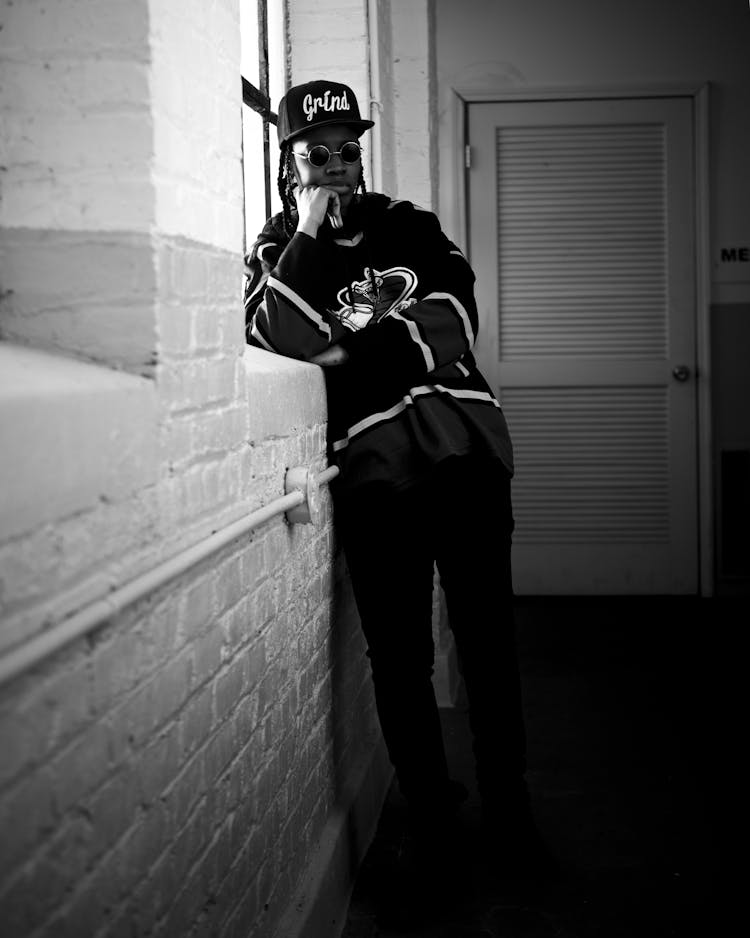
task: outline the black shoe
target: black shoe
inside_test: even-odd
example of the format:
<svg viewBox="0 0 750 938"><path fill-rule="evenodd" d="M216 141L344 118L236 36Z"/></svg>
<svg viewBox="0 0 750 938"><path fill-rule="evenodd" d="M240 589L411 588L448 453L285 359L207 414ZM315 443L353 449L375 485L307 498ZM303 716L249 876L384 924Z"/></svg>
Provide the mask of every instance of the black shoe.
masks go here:
<svg viewBox="0 0 750 938"><path fill-rule="evenodd" d="M447 795L448 799L448 804L452 806L457 811L464 802L466 802L469 796L469 792L466 786L461 781L449 778Z"/></svg>
<svg viewBox="0 0 750 938"><path fill-rule="evenodd" d="M422 935L423 930L452 916L457 908L463 908L470 891L470 885L467 877L466 850L455 818L449 818L437 826L411 825L401 839L394 865L377 902L376 923L380 929L409 932L418 929Z"/></svg>
<svg viewBox="0 0 750 938"><path fill-rule="evenodd" d="M561 872L559 862L545 843L535 823L530 810L525 806L514 812L504 805L501 810L494 806L482 806L482 839L485 859L494 869L511 878L529 878L541 880L551 880L559 878Z"/></svg>
<svg viewBox="0 0 750 938"><path fill-rule="evenodd" d="M428 839L433 836L439 837L444 828L449 829L461 806L468 798L468 790L462 782L449 778L440 789L427 795L414 795L408 801L408 815L410 829L415 836Z"/></svg>
<svg viewBox="0 0 750 938"><path fill-rule="evenodd" d="M455 875L456 868L461 862L461 826L457 817L460 807L469 797L468 789L462 782L450 779L438 791L409 803L406 827L400 845L400 866L407 878L413 882L425 881L434 883Z"/></svg>

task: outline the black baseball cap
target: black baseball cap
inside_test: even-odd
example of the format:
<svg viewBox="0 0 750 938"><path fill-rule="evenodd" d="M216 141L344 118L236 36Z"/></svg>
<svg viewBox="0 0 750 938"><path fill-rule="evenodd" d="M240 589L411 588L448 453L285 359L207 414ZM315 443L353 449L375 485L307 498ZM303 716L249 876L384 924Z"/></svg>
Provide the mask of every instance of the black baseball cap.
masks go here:
<svg viewBox="0 0 750 938"><path fill-rule="evenodd" d="M374 121L361 119L357 100L351 88L344 84L326 80L316 80L292 87L279 103L277 131L280 145L307 132L312 128L333 124L346 124L356 129L358 136L366 130L374 127Z"/></svg>

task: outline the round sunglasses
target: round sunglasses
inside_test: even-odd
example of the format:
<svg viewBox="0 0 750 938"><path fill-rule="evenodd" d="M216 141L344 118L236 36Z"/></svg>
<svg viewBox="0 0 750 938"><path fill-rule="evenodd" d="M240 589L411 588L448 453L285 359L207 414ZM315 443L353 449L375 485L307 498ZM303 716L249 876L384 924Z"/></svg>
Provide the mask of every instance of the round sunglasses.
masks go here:
<svg viewBox="0 0 750 938"><path fill-rule="evenodd" d="M362 149L357 142L345 142L338 151L331 151L324 145L317 145L312 147L305 153L294 151L294 155L307 160L314 168L322 168L326 166L330 160L332 156L339 155L345 164L354 164L361 157Z"/></svg>

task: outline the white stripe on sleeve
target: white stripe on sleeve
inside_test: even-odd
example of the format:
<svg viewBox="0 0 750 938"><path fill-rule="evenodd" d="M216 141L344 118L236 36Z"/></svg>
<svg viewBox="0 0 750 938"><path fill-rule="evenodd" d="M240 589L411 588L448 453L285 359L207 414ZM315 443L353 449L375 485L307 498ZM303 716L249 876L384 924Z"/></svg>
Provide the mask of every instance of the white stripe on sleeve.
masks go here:
<svg viewBox="0 0 750 938"><path fill-rule="evenodd" d="M268 275L264 273L261 277L258 283L251 294L245 298L245 302L246 304L250 302L259 292L265 288L268 279Z"/></svg>
<svg viewBox="0 0 750 938"><path fill-rule="evenodd" d="M428 373L434 371L436 366L432 352L428 345L423 341L416 323L412 320L406 318L395 312L390 312L389 317L402 321L407 327L412 339L418 346L424 357Z"/></svg>
<svg viewBox="0 0 750 938"><path fill-rule="evenodd" d="M279 293L283 296L299 310L318 330L322 334L329 339L331 338L331 327L315 309L287 285L273 277L269 276L267 287Z"/></svg>
<svg viewBox="0 0 750 938"><path fill-rule="evenodd" d="M263 347L272 352L277 352L264 337L260 332L257 327L255 320L253 320L250 330L252 337L258 341Z"/></svg>
<svg viewBox="0 0 750 938"><path fill-rule="evenodd" d="M433 299L448 300L454 307L463 326L464 331L469 348L473 348L476 338L474 331L472 328L470 320L465 308L456 297L451 294L442 292L433 292L422 298L422 302Z"/></svg>

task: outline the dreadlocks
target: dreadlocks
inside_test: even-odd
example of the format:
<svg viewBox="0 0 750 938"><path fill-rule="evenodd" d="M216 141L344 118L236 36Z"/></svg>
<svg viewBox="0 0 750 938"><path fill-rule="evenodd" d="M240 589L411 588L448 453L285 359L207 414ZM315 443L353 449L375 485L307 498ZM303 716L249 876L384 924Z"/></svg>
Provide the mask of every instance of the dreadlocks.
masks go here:
<svg viewBox="0 0 750 938"><path fill-rule="evenodd" d="M294 158L292 148L289 141L281 145L277 185L282 204L284 232L291 238L296 228L292 215L296 212L296 201L294 197L294 189L296 185L294 170ZM365 195L367 191L362 167L355 191L360 190Z"/></svg>
<svg viewBox="0 0 750 938"><path fill-rule="evenodd" d="M292 210L295 205L293 193L295 181L293 166L293 152L288 142L281 146L279 164L279 168L277 185L282 204L284 231L291 238L294 233L294 226L292 220Z"/></svg>

